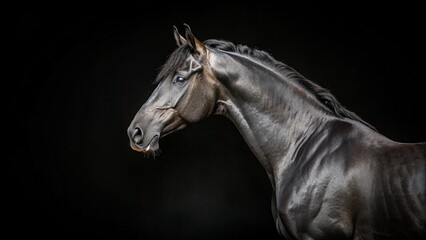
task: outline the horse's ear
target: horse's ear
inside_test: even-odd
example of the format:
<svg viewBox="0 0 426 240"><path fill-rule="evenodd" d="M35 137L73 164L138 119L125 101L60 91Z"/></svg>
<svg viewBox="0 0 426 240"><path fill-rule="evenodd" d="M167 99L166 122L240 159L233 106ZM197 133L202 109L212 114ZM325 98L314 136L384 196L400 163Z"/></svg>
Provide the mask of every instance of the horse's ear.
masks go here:
<svg viewBox="0 0 426 240"><path fill-rule="evenodd" d="M184 24L186 30L185 33L185 37L188 44L191 48L201 56L205 54L206 50L206 49L202 42L197 39L193 34L189 26L190 25Z"/></svg>
<svg viewBox="0 0 426 240"><path fill-rule="evenodd" d="M173 25L174 32L174 36L177 46L179 47L183 45L187 42L185 38L179 34L178 30L175 25L174 27Z"/></svg>

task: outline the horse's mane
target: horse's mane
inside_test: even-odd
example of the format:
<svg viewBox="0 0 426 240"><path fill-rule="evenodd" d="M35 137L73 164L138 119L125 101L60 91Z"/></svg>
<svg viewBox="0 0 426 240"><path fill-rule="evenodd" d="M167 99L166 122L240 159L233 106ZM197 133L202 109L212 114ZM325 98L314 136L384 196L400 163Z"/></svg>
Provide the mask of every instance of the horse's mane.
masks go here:
<svg viewBox="0 0 426 240"><path fill-rule="evenodd" d="M355 113L347 109L331 94L329 90L322 87L311 81L289 66L275 59L268 53L262 50L254 49L242 44L235 44L229 41L213 39L210 39L203 42L207 47L223 51L237 53L251 58L257 60L277 71L287 79L294 81L316 97L316 99L330 110L336 116L340 118L348 118L359 122L367 126L376 131L377 131L373 126L362 119ZM191 52L190 48L185 44L177 49L171 54L166 62L162 67L154 83L157 83L171 74L175 71L175 67L181 64Z"/></svg>

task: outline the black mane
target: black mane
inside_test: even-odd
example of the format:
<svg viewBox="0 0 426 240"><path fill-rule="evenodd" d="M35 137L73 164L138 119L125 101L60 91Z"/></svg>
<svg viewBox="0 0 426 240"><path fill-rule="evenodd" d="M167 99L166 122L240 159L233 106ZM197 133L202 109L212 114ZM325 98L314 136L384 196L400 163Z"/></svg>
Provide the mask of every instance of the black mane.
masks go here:
<svg viewBox="0 0 426 240"><path fill-rule="evenodd" d="M374 130L377 131L373 126L363 120L356 114L346 109L330 92L330 91L314 83L306 78L294 69L287 65L274 59L269 53L261 50L251 48L245 45L239 44L237 45L228 41L213 39L204 41L204 43L207 47L223 51L237 53L257 60L276 70L288 79L294 81L316 97L320 102L334 113L338 118L348 118L360 122ZM190 48L186 44L176 49L176 50L171 54L166 62L162 67L154 83L157 83L174 73L175 67L181 64L191 52Z"/></svg>

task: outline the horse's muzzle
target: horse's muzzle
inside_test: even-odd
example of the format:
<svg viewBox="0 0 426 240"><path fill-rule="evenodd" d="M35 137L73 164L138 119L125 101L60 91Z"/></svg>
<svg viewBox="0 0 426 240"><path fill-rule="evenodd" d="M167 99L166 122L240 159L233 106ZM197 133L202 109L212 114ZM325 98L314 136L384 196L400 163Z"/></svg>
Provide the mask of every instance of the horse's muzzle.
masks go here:
<svg viewBox="0 0 426 240"><path fill-rule="evenodd" d="M186 123L174 109L170 107L165 107L161 108L157 107L150 110L140 111L135 117L128 128L127 133L130 140L130 145L133 150L146 153L151 152L156 153L159 149L159 139L173 132L183 129L186 125Z"/></svg>
<svg viewBox="0 0 426 240"><path fill-rule="evenodd" d="M148 142L149 143L144 142L144 133L141 127L135 126L131 126L127 129L127 133L129 137L130 141L131 148L136 151L141 152L147 152L151 150L153 150L151 144L155 143L154 138L158 136L156 136Z"/></svg>

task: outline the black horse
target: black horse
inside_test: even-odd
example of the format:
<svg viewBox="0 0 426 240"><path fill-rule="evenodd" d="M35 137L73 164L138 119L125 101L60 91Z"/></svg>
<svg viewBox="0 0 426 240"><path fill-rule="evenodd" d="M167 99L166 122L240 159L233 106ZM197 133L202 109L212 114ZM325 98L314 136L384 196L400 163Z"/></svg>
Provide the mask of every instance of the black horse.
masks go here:
<svg viewBox="0 0 426 240"><path fill-rule="evenodd" d="M354 113L344 108L329 91L307 79L290 67L276 60L266 52L220 40L207 40L201 43L193 34L189 26L185 24L185 38L174 27L174 36L178 47L170 56L156 78L157 87L135 116L128 129L131 147L137 151L154 154L159 148L159 139L167 135L215 114L226 116L235 124L247 143L266 171L273 188L272 211L277 230L285 239L426 239L426 194L425 183L426 143L403 143L394 141L382 135L373 127Z"/></svg>

